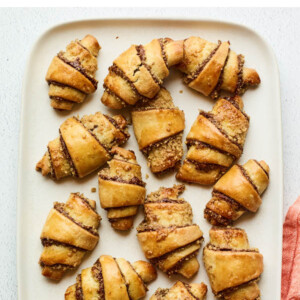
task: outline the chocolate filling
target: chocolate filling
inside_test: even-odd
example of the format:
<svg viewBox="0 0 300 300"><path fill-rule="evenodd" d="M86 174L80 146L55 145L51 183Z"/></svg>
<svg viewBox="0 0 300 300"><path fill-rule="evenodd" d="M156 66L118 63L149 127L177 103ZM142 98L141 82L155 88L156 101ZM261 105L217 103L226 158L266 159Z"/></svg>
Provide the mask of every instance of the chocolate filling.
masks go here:
<svg viewBox="0 0 300 300"><path fill-rule="evenodd" d="M76 295L76 300L84 300L83 297L82 282L81 278L81 274L79 274L78 276L77 274L76 283L76 290L75 297Z"/></svg>
<svg viewBox="0 0 300 300"><path fill-rule="evenodd" d="M167 296L167 295L169 291L169 289L166 289L158 288L156 292L155 291L155 295L158 299L159 300L163 300L164 297Z"/></svg>
<svg viewBox="0 0 300 300"><path fill-rule="evenodd" d="M201 110L200 115L201 115L208 119L227 139L232 143L238 147L241 151L243 150L243 146L238 143L235 139L229 136L228 135L221 127L218 122L214 119L214 116L210 113L202 111Z"/></svg>
<svg viewBox="0 0 300 300"><path fill-rule="evenodd" d="M109 116L104 114L104 118L105 116L107 120L117 129L121 131L121 133L125 135L125 136L127 140L130 136L125 130L123 130L116 121L116 120Z"/></svg>
<svg viewBox="0 0 300 300"><path fill-rule="evenodd" d="M99 258L95 263L92 268L92 272L93 276L99 283L98 296L99 294L99 300L105 300L105 290L103 277L102 273L102 269L101 264Z"/></svg>
<svg viewBox="0 0 300 300"><path fill-rule="evenodd" d="M78 193L72 193L75 195L80 198L85 205L90 209L95 212L96 212L96 209L92 207L87 199L88 198L85 198L82 194Z"/></svg>
<svg viewBox="0 0 300 300"><path fill-rule="evenodd" d="M121 269L115 258L114 259L115 263L120 273L123 280L123 282L126 287L127 293L129 300L133 300L130 293L129 288L129 283L126 282L126 278Z"/></svg>
<svg viewBox="0 0 300 300"><path fill-rule="evenodd" d="M204 238L202 237L188 244L178 248L163 255L159 257L151 259L150 260L154 265L159 266L160 262L161 262L168 258L168 256L169 256L176 252L187 248L195 244L201 244L204 240ZM177 272L180 268L182 265L184 261L189 260L195 256L196 256L199 250L199 249L195 251L179 260L171 269L167 270L167 274L170 275Z"/></svg>
<svg viewBox="0 0 300 300"><path fill-rule="evenodd" d="M156 142L149 145L142 149L141 150L144 154L148 155L151 150L155 147L155 148L159 148L162 144L166 143L171 140L174 139L176 139L178 135L180 135L183 131L183 130L179 132L164 138L159 141ZM168 170L170 170L169 168Z"/></svg>
<svg viewBox="0 0 300 300"><path fill-rule="evenodd" d="M69 85L54 81L50 80L46 81L48 82L48 85L54 85L59 86L63 88L67 87L75 90L86 95L88 95L85 92L75 88L76 87L73 87Z"/></svg>
<svg viewBox="0 0 300 300"><path fill-rule="evenodd" d="M97 87L98 81L94 78L89 75L84 67L82 67L81 63L79 59L80 58L76 58L76 60L72 61L70 61L63 56L63 53L59 52L61 53L58 53L57 57L65 63L69 65L78 71L84 76L91 82L95 89L97 89Z"/></svg>
<svg viewBox="0 0 300 300"><path fill-rule="evenodd" d="M172 226L164 227L160 225L158 226L152 226L147 223L148 222L144 220L137 228L137 230L139 233L142 232L146 232L157 231L161 230L168 229L171 231L173 231L177 229L182 228L188 227L196 224L187 225L179 226Z"/></svg>
<svg viewBox="0 0 300 300"><path fill-rule="evenodd" d="M56 246L61 246L70 248L80 251L86 251L85 249L69 244L58 241L51 239L45 238L41 238L41 242L44 247L49 247L53 245Z"/></svg>
<svg viewBox="0 0 300 300"><path fill-rule="evenodd" d="M188 283L182 282L184 285L189 294L196 300L200 300L200 298L196 297L193 293L191 289L191 287Z"/></svg>
<svg viewBox="0 0 300 300"><path fill-rule="evenodd" d="M240 94L242 91L242 90L244 83L243 78L243 74L244 60L242 55L238 55L237 60L238 58L238 79L237 86L235 92L236 95Z"/></svg>
<svg viewBox="0 0 300 300"><path fill-rule="evenodd" d="M188 150L191 146L195 145L198 148L209 148L213 150L217 151L225 155L229 156L234 160L236 160L236 157L233 155L223 150L209 144L193 139L187 139L186 143L188 148Z"/></svg>
<svg viewBox="0 0 300 300"><path fill-rule="evenodd" d="M155 83L161 86L162 85L162 81L153 74L151 68L146 62L146 55L145 50L143 46L144 45L139 45L137 46L136 47L137 55L138 55L140 59L142 64L148 71L152 78Z"/></svg>
<svg viewBox="0 0 300 300"><path fill-rule="evenodd" d="M114 157L112 160L118 161L121 162L125 162L125 163L137 166L139 166L139 164L127 161L124 157L124 159L119 159ZM131 151L130 149L129 151Z"/></svg>
<svg viewBox="0 0 300 300"><path fill-rule="evenodd" d="M91 134L91 136L95 138L95 139L99 144L100 146L104 148L107 153L109 153L109 150L107 146L100 142L97 136L89 129L83 124L83 122L76 117L73 117L76 121L82 125L85 129L87 131Z"/></svg>
<svg viewBox="0 0 300 300"><path fill-rule="evenodd" d="M161 53L165 64L167 68L169 68L168 63L167 55L166 54L165 50L164 46L165 48L165 43L166 43L165 39L160 38L159 41L161 49Z"/></svg>
<svg viewBox="0 0 300 300"><path fill-rule="evenodd" d="M216 213L210 209L209 208L205 208L204 212L204 216L212 225L223 226L227 226L231 224L232 222L232 220L230 220Z"/></svg>
<svg viewBox="0 0 300 300"><path fill-rule="evenodd" d="M139 100L148 101L149 101L149 99L141 95L136 88L133 83L126 75L117 65L113 64L109 69L109 71L114 73L118 76L125 80L130 86L133 91L139 98Z"/></svg>
<svg viewBox="0 0 300 300"><path fill-rule="evenodd" d="M69 102L73 104L74 104L74 102L68 99L62 98L64 97L55 96L51 96L48 98L55 100Z"/></svg>
<svg viewBox="0 0 300 300"><path fill-rule="evenodd" d="M203 62L199 64L196 70L191 74L185 77L184 81L186 84L190 84L191 82L197 78L204 68L212 58L217 51L221 45L221 43L219 40L217 47L215 47L215 48Z"/></svg>
<svg viewBox="0 0 300 300"><path fill-rule="evenodd" d="M235 210L245 210L250 211L245 207L243 206L238 202L234 199L225 194L214 189L213 188L212 196L218 198L219 198L231 204Z"/></svg>
<svg viewBox="0 0 300 300"><path fill-rule="evenodd" d="M167 270L167 272L166 272L168 276L170 276L176 273L178 273L178 271L182 266L185 261L188 261L194 257L197 256L197 255L199 251L199 249L195 251L188 255L184 257L175 264L171 269ZM177 249L178 250L181 248Z"/></svg>
<svg viewBox="0 0 300 300"><path fill-rule="evenodd" d="M94 57L95 57L90 50L81 44L81 41L77 41L77 44L81 47L87 51Z"/></svg>
<svg viewBox="0 0 300 300"><path fill-rule="evenodd" d="M158 203L172 203L183 204L187 202L183 200L172 199L166 198L162 198L164 199L160 199L156 201L153 201L147 200L146 199L145 204Z"/></svg>
<svg viewBox="0 0 300 300"><path fill-rule="evenodd" d="M197 161L189 159L187 159L185 160L192 164L193 164L197 170L205 172L209 172L214 170L218 170L222 173L224 173L228 168L217 164L211 163L201 163Z"/></svg>
<svg viewBox="0 0 300 300"><path fill-rule="evenodd" d="M210 95L211 98L216 99L219 97L222 84L223 84L223 81L224 77L223 79L224 70L227 64L229 56L231 50L229 49L225 62L221 70L221 72L216 86Z"/></svg>
<svg viewBox="0 0 300 300"><path fill-rule="evenodd" d="M125 180L120 177L116 176L110 177L99 173L99 177L104 180L114 181L117 182L127 184L131 184L140 186L144 187L146 184L140 179L136 177L134 177L129 180Z"/></svg>
<svg viewBox="0 0 300 300"><path fill-rule="evenodd" d="M259 251L254 249L240 249L226 248L218 247L210 243L208 243L206 247L211 250L216 251L233 252L242 252L255 253L259 253Z"/></svg>
<svg viewBox="0 0 300 300"><path fill-rule="evenodd" d="M108 87L104 84L103 83L103 87L105 91L106 92L110 95L114 97L115 99L116 100L121 103L121 104L124 108L129 104L127 103L122 99L114 92Z"/></svg>
<svg viewBox="0 0 300 300"><path fill-rule="evenodd" d="M249 182L255 190L257 192L258 196L259 194L258 190L256 186L252 180L243 166L237 164L237 165L240 169L243 175Z"/></svg>
<svg viewBox="0 0 300 300"><path fill-rule="evenodd" d="M258 281L260 277L256 278L252 280L246 282L237 286L228 288L223 290L223 291L220 292L215 294L216 297L221 298L222 298L228 294L233 292L240 288L247 286L247 285Z"/></svg>
<svg viewBox="0 0 300 300"><path fill-rule="evenodd" d="M237 109L243 114L248 121L250 120L250 117L242 110L240 108L237 103L233 98L234 97L225 97L222 99L224 99L229 102Z"/></svg>
<svg viewBox="0 0 300 300"><path fill-rule="evenodd" d="M80 227L85 230L89 232L93 235L98 237L99 235L97 231L93 227L85 225L80 222L79 222L69 215L64 209L64 203L60 203L56 202L54 205L54 209L56 210L67 218Z"/></svg>
<svg viewBox="0 0 300 300"><path fill-rule="evenodd" d="M57 179L53 165L53 163L51 153L49 147L50 146L47 146L49 158L51 172L51 176L53 179Z"/></svg>
<svg viewBox="0 0 300 300"><path fill-rule="evenodd" d="M146 292L148 291L148 289L139 273L137 272L131 264L132 263L128 262L132 270L133 270L140 280L140 281L144 287Z"/></svg>
<svg viewBox="0 0 300 300"><path fill-rule="evenodd" d="M39 262L39 263L42 268L45 267L49 267L55 270L61 270L65 271L69 269L73 269L75 267L71 265L58 263L50 265L46 264L42 261Z"/></svg>
<svg viewBox="0 0 300 300"><path fill-rule="evenodd" d="M75 173L75 177L79 177L78 174L78 172L72 159L70 155L64 140L63 141L63 137L62 137L60 129L59 130L60 138L60 142L62 147L63 153L71 168L73 174L73 172Z"/></svg>
<svg viewBox="0 0 300 300"><path fill-rule="evenodd" d="M268 178L269 178L269 174L257 160L254 160L260 168L264 171Z"/></svg>

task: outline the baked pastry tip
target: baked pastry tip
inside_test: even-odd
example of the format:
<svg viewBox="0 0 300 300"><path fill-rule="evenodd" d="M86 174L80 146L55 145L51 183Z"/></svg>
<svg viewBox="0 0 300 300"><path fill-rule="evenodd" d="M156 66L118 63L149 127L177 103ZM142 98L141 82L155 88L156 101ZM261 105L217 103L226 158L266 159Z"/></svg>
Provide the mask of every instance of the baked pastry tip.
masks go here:
<svg viewBox="0 0 300 300"><path fill-rule="evenodd" d="M48 69L46 76L46 80L49 85L49 96L51 100L51 106L56 109L63 110L72 110L74 103L82 103L88 94L94 93L96 91L98 82L95 78L95 74L97 70L97 58L99 51L101 48L96 38L91 35L87 35L81 40L77 40L73 41L66 47L66 51L60 51L53 59Z"/></svg>
<svg viewBox="0 0 300 300"><path fill-rule="evenodd" d="M69 198L66 203L61 203L55 202L53 207L50 212L44 225L41 235L41 242L44 247L39 262L42 268L42 275L54 280L60 280L66 271L78 267L81 263L84 256L87 251L93 251L99 240L98 228L100 224L101 218L96 211L96 201L85 198L82 194L76 193L71 193Z"/></svg>

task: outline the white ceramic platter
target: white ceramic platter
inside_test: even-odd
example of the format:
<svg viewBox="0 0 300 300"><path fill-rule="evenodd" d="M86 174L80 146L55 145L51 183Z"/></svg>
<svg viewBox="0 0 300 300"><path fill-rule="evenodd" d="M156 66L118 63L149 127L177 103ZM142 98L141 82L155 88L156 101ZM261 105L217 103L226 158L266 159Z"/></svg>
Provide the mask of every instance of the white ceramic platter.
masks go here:
<svg viewBox="0 0 300 300"><path fill-rule="evenodd" d="M18 214L18 288L20 300L42 300L64 299L64 293L67 287L75 282L76 275L81 269L91 266L101 254L109 254L115 257L123 257L132 262L144 258L136 237L136 229L131 230L128 234L121 234L114 231L107 220L105 211L101 209L97 193L91 193L91 187L97 187L97 174L95 173L82 180L67 179L57 183L35 171L35 165L45 152L47 143L58 135L59 125L69 116L76 114L90 114L98 111L116 113L108 109L99 101L103 91L102 83L114 58L133 44L144 44L154 38L169 37L176 39L183 39L192 35L200 36L211 41L230 40L232 50L245 55L246 66L255 68L260 75L262 82L258 88L248 90L243 97L246 113L251 117L250 126L242 157L239 162L244 163L251 158L266 160L271 170L269 187L263 196L263 204L256 215L245 215L235 225L245 229L248 234L251 246L257 247L264 256L265 269L260 282L262 299L280 300L282 219L282 146L279 78L276 60L272 51L263 39L253 31L243 26L215 21L187 20L108 20L91 20L68 23L54 27L42 35L35 45L30 56L25 76L23 89L19 173ZM42 276L38 262L42 249L39 237L42 227L54 201L65 202L71 192L78 192L97 201L97 209L103 219L100 229L100 241L94 251L87 255L78 269L69 273L58 283L53 283ZM99 58L99 69L97 73L99 88L84 104L67 113L58 112L52 109L48 97L48 86L44 79L48 67L54 55L61 50L72 40L83 37L88 33L94 35L102 46ZM176 105L184 110L186 118L186 136L200 109L210 110L214 102L184 86L179 72L173 70L165 83L166 88L170 90ZM193 208L195 222L199 224L207 242L210 226L203 217L203 212L206 202L210 199L211 189L188 184L183 197L190 202ZM151 174L147 166L145 157L139 152L132 128L130 128L131 137L125 148L134 150L141 165L148 193L162 186L172 186L176 181L173 173L159 178ZM148 300L158 287L170 287L175 280L167 278L163 273L159 272L158 280L149 285ZM202 248L198 256L201 263L201 270L191 281L209 283L202 261ZM141 210L133 225L137 226L143 218ZM208 300L215 299L209 286ZM145 178L148 173L150 178Z"/></svg>

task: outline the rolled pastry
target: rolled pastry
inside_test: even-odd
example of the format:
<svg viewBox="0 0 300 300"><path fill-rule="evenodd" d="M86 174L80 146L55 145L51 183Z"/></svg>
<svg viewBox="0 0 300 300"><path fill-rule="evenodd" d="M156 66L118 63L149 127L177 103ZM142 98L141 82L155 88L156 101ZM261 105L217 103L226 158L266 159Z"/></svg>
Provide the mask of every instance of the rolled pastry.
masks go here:
<svg viewBox="0 0 300 300"><path fill-rule="evenodd" d="M254 213L257 211L262 202L261 195L265 190L269 183L269 166L263 161L258 162L258 161L251 159L242 166L240 165L235 165L224 175L223 175L215 185L213 189L211 200L207 204L204 213L205 218L213 225L218 225L225 226L229 225L236 220L247 211Z"/></svg>
<svg viewBox="0 0 300 300"><path fill-rule="evenodd" d="M186 142L188 147L188 151L185 159L176 176L176 178L183 181L196 183L204 185L210 185L216 182L242 154L247 132L249 127L249 117L243 112L243 101L238 95L233 98L223 98L218 100L210 112L201 111L187 136Z"/></svg>
<svg viewBox="0 0 300 300"><path fill-rule="evenodd" d="M199 270L199 263L196 257L203 241L203 234L198 225L193 224L193 217L191 205L183 199L178 197L185 189L185 185L175 185L171 188L160 188L159 190L148 195L144 205L145 215L145 219L137 228L138 234L137 234L139 242L146 257L149 260L164 272L170 275L178 273L187 278L191 277Z"/></svg>
<svg viewBox="0 0 300 300"><path fill-rule="evenodd" d="M61 203L55 202L54 207L50 212L43 228L41 236L41 241L44 247L39 262L42 268L42 275L54 280L60 280L66 271L74 268L81 264L82 259L87 251L93 251L99 240L98 229L101 218L96 211L96 202L86 198L82 195L78 193L72 193L66 203Z"/></svg>
<svg viewBox="0 0 300 300"><path fill-rule="evenodd" d="M96 91L98 82L95 78L95 74L97 69L97 59L98 53L101 48L96 38L91 35L87 35L81 40L72 41L67 47L65 52L61 51L53 59L48 69L46 76L46 80L49 85L49 96L51 100L51 107L61 110L72 110L74 103L79 103L83 102L87 95Z"/></svg>
<svg viewBox="0 0 300 300"><path fill-rule="evenodd" d="M128 106L134 105L139 101L147 101L155 97L159 91L164 79L169 75L169 68L174 65L178 64L182 60L183 54L183 41L174 41L168 38L156 39L145 45L133 45L114 60L113 64L109 69L109 73L104 80L104 93L101 99L102 103L111 108L118 109Z"/></svg>
<svg viewBox="0 0 300 300"><path fill-rule="evenodd" d="M190 284L180 281L178 281L169 289L165 288L161 288L157 289L155 293L150 299L151 300L203 300L206 298L207 290L207 286L203 283L198 284L194 283Z"/></svg>
<svg viewBox="0 0 300 300"><path fill-rule="evenodd" d="M72 117L68 119L61 125L59 130L60 136L54 140L49 142L47 151L41 160L36 164L36 170L41 171L43 176L50 175L52 179L59 180L65 177L70 176L82 178L96 170L105 164L111 157L110 150L113 146L123 144L129 137L127 130L127 123L123 116L119 115L111 117L98 112L93 115L89 115L83 116L80 120L76 117Z"/></svg>
<svg viewBox="0 0 300 300"><path fill-rule="evenodd" d="M213 293L217 298L233 300L256 300L260 299L260 291L257 283L263 270L263 257L258 250L250 247L248 241L247 235L244 230L235 228L219 228L213 227L210 231L210 241L204 249L203 254L203 260L210 282Z"/></svg>
<svg viewBox="0 0 300 300"><path fill-rule="evenodd" d="M261 82L258 74L255 70L244 67L244 56L240 54L238 55L232 50L230 48L230 43L218 41L218 44L209 42L199 37L191 37L184 40L183 49L184 49L183 60L179 65L179 69L186 74L184 81L190 87L206 96L209 96L215 99L219 97L221 90L237 95L243 93L248 86L256 86Z"/></svg>
<svg viewBox="0 0 300 300"><path fill-rule="evenodd" d="M119 230L128 230L132 228L134 216L137 214L139 206L144 203L145 195L146 194L145 183L142 181L141 166L137 163L135 155L133 151L123 149L115 146L110 153L114 155L112 160L108 162L108 167L101 170L98 175L99 185L99 195L101 207L107 210L109 220L113 228Z"/></svg>
<svg viewBox="0 0 300 300"><path fill-rule="evenodd" d="M92 300L96 299L115 300L137 300L145 297L147 290L146 284L156 279L157 275L155 268L150 263L143 261L138 261L132 264L123 258L114 258L108 255L102 255L91 268L84 269L76 278L76 283L68 288L65 293L65 300Z"/></svg>
<svg viewBox="0 0 300 300"><path fill-rule="evenodd" d="M140 149L147 157L149 167L153 173L160 173L176 167L182 158L183 154L182 138L185 125L185 121L184 112L175 107L170 94L166 89L162 88L155 98L146 103L142 103L136 106L132 112L132 120L134 132Z"/></svg>

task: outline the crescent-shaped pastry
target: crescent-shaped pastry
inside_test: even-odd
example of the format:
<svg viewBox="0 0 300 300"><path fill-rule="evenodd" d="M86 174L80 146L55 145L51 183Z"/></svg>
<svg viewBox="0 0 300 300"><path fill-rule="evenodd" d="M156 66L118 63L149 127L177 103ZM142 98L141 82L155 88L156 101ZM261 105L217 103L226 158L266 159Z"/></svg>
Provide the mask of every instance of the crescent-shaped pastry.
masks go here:
<svg viewBox="0 0 300 300"><path fill-rule="evenodd" d="M206 96L209 96L215 99L219 97L221 90L237 95L243 93L248 86L256 86L261 82L258 74L254 69L244 68L244 55L238 55L230 49L230 42L220 42L217 44L209 42L199 37L191 37L184 40L183 47L184 50L182 62L178 66L180 70L186 74L186 76L184 80L187 85Z"/></svg>
<svg viewBox="0 0 300 300"><path fill-rule="evenodd" d="M108 255L102 255L91 268L84 269L76 278L76 283L68 288L65 293L65 300L94 300L98 299L103 300L138 300L146 296L147 289L146 284L156 279L157 275L155 268L150 263L143 261L138 261L132 264L123 258L114 258Z"/></svg>
<svg viewBox="0 0 300 300"><path fill-rule="evenodd" d="M170 289L165 288L161 288L157 289L155 293L150 299L151 300L204 300L206 296L207 292L207 286L203 283L197 284L193 283L189 284L181 281L177 281Z"/></svg>
<svg viewBox="0 0 300 300"><path fill-rule="evenodd" d="M145 215L145 219L137 228L138 233L137 235L139 242L146 257L161 270L169 275L176 273L180 274L187 278L191 277L199 270L199 263L196 257L203 241L203 234L198 225L193 224L193 217L191 205L183 199L178 197L185 189L185 185L175 185L171 188L160 188L159 190L148 195L144 205Z"/></svg>
<svg viewBox="0 0 300 300"><path fill-rule="evenodd" d="M61 203L55 202L54 207L50 212L43 228L41 236L41 241L44 247L43 251L40 258L40 264L42 268L42 274L47 277L54 280L60 280L66 271L77 267L81 262L86 252L94 249L99 240L98 229L101 218L96 211L96 202L86 198L82 195L78 193L72 193L66 203Z"/></svg>
<svg viewBox="0 0 300 300"><path fill-rule="evenodd" d="M211 200L207 204L204 213L205 218L213 225L225 226L229 225L247 211L255 213L258 209L262 202L261 195L265 190L269 183L269 166L263 161L259 162L251 159L242 166L240 165L235 165L224 175L223 175L215 185L213 189Z"/></svg>
<svg viewBox="0 0 300 300"><path fill-rule="evenodd" d="M101 99L102 103L111 108L116 109L120 109L124 107L134 105L139 101L147 101L155 96L159 91L164 79L169 75L169 68L174 65L178 64L182 60L183 52L183 41L174 41L168 38L156 39L145 45L133 45L114 60L113 64L109 69L109 73L104 80L104 93Z"/></svg>
<svg viewBox="0 0 300 300"><path fill-rule="evenodd" d="M183 154L182 138L185 125L185 121L184 112L174 106L171 95L166 89L162 88L154 99L136 106L132 112L132 120L134 132L140 149L147 157L149 167L153 173L160 173L176 167L182 158Z"/></svg>
<svg viewBox="0 0 300 300"><path fill-rule="evenodd" d="M137 214L139 206L144 203L146 193L145 184L142 180L141 168L139 164L137 163L135 155L133 151L122 149L124 148L114 147L110 153L114 155L112 160L108 162L108 167L101 170L98 175L99 185L99 195L101 207L107 210L108 218L113 228L119 230L128 230L132 228L134 216Z"/></svg>
<svg viewBox="0 0 300 300"><path fill-rule="evenodd" d="M73 117L69 118L61 125L59 130L60 136L54 140L49 142L47 151L41 160L36 164L36 170L41 171L43 176L50 175L52 179L59 180L65 177L70 176L82 178L103 166L111 157L110 150L113 146L123 144L129 137L127 130L127 123L123 116L119 115L110 117L99 112L92 115L88 115L84 116L80 119Z"/></svg>
<svg viewBox="0 0 300 300"><path fill-rule="evenodd" d="M49 96L51 100L51 107L61 110L72 110L74 103L79 103L83 102L87 95L96 91L98 81L94 78L97 68L97 59L98 53L101 48L96 38L91 35L87 35L81 40L72 41L66 48L66 52L60 51L53 59L48 69L46 76L46 80L49 85Z"/></svg>
<svg viewBox="0 0 300 300"><path fill-rule="evenodd" d="M238 300L256 300L260 299L260 292L257 283L263 270L263 257L257 249L251 248L249 246L247 235L244 230L235 228L219 228L213 227L210 231L210 241L204 249L203 254L203 259L213 292L216 297L221 299Z"/></svg>
<svg viewBox="0 0 300 300"><path fill-rule="evenodd" d="M186 142L188 147L188 151L185 159L176 176L176 178L183 181L196 183L206 185L214 184L242 154L247 132L249 127L249 117L244 113L242 100L238 95L233 98L223 98L218 100L210 112L201 111L187 136Z"/></svg>

